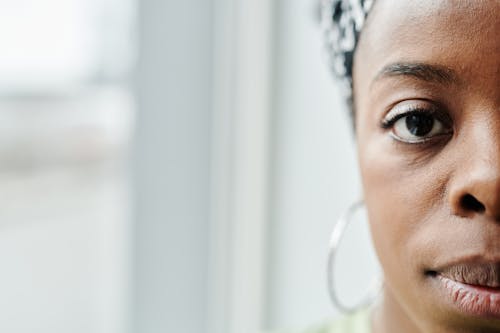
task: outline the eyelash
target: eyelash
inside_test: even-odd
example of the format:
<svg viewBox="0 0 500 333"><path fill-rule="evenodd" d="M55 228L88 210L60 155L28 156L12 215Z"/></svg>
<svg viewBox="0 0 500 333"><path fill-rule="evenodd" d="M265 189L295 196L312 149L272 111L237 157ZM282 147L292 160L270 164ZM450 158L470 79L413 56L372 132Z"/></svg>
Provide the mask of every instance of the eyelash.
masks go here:
<svg viewBox="0 0 500 333"><path fill-rule="evenodd" d="M426 108L418 106L408 106L405 111L402 107L402 111L389 112L389 116L382 120L380 125L382 129L387 130L393 129L398 120L407 117L414 115L426 115L432 117L436 120L440 122L445 128L452 129L452 121L447 113L435 108ZM412 142L408 142L403 140L397 140L407 144L424 144L430 141L436 137L430 137L428 138L424 138L420 140ZM390 113L397 113L394 115L390 117Z"/></svg>
<svg viewBox="0 0 500 333"><path fill-rule="evenodd" d="M399 112L394 116L383 119L382 124L381 122L381 127L386 130L392 128L397 121L402 118L413 115L420 115L422 114L432 116L439 120L439 121L443 121L437 111L433 109L428 109L420 107L408 107L407 110Z"/></svg>

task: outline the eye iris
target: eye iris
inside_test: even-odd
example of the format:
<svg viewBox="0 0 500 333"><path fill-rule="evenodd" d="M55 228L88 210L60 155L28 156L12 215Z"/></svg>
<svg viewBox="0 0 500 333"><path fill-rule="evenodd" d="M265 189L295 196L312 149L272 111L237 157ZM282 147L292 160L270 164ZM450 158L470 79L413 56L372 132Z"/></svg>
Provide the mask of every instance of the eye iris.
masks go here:
<svg viewBox="0 0 500 333"><path fill-rule="evenodd" d="M408 130L412 135L417 136L424 136L428 134L432 131L434 124L434 120L432 116L426 115L410 115L406 117L406 126Z"/></svg>

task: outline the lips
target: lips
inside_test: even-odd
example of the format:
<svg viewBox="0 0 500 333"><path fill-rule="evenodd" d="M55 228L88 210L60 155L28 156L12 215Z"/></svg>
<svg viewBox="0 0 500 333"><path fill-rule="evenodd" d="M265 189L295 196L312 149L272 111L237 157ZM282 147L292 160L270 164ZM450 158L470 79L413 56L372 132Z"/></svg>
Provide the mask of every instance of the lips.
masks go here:
<svg viewBox="0 0 500 333"><path fill-rule="evenodd" d="M500 263L486 263L482 264L478 263L472 263L470 264L459 264L448 267L439 272L442 277L465 284L484 287L495 288L500 288Z"/></svg>
<svg viewBox="0 0 500 333"><path fill-rule="evenodd" d="M435 276L444 299L446 300L462 313L468 315L491 318L500 318L500 261L493 263L467 263L452 265L438 271L434 272L433 276Z"/></svg>

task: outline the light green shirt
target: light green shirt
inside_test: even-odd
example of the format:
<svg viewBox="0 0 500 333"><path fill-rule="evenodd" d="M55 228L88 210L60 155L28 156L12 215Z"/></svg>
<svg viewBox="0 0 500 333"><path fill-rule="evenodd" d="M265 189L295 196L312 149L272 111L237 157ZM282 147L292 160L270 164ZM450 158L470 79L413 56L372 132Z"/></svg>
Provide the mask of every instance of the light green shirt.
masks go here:
<svg viewBox="0 0 500 333"><path fill-rule="evenodd" d="M327 322L323 324L301 331L279 332L274 333L371 333L371 319L370 321L371 308L365 308L350 315L342 317L339 319L332 322Z"/></svg>

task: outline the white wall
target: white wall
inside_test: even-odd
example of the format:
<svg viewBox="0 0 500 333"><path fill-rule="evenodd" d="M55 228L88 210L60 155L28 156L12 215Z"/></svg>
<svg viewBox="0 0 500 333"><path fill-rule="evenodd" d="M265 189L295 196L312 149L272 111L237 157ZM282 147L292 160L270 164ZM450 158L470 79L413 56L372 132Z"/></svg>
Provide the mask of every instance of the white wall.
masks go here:
<svg viewBox="0 0 500 333"><path fill-rule="evenodd" d="M264 2L235 1L231 6L221 8L222 1L181 1L141 0L140 5L140 49L138 70L135 79L138 102L137 132L135 150L135 184L136 214L134 268L133 332L207 332L207 323L230 333L248 333L240 328L259 327L260 311L256 311L254 291L259 292L261 274L267 275L266 295L261 305L266 311L268 328L307 325L334 314L327 297L325 276L326 254L330 231L337 217L360 194L351 128L322 56L321 32L315 18L315 0L276 1L274 27L273 65L267 74L267 46L258 41L267 21L250 20L256 12L271 13ZM363 284L367 240L356 234L345 243L348 250L347 281L355 274ZM268 178L262 168L269 148L270 165L269 200L264 206L253 196L264 188L260 181ZM269 209L268 231L245 229L256 215L262 223L261 209ZM262 147L268 128L265 113L267 98L272 101L271 147ZM263 78L272 73L270 95L261 92ZM261 272L258 264L264 247L267 271ZM348 297L358 288L358 283L345 288ZM233 311L223 312L228 305L239 304ZM218 114L221 122L213 123L212 116ZM215 22L214 18L228 17L227 21ZM222 201L211 200L210 195L219 196ZM259 207L247 215L247 207ZM215 239L228 244L210 244ZM226 220L221 222L213 220L221 216ZM221 113L211 108L222 106ZM353 262L362 263L354 267L348 267ZM264 161L255 164L255 156ZM254 277L256 285L248 287ZM259 176L256 181L247 175Z"/></svg>
<svg viewBox="0 0 500 333"><path fill-rule="evenodd" d="M355 156L355 144L348 117L327 67L323 51L322 37L315 11L318 1L310 0L281 1L277 3L276 14L275 87L273 166L272 175L273 183L270 245L268 323L269 327L305 326L335 314L327 296L326 281L326 254L331 229L339 215L361 194ZM346 240L345 247L351 246L362 261L370 254L366 238L356 231L352 239ZM343 272L345 279L356 275L361 283L370 281L363 269L351 263ZM343 288L349 301L359 287L351 284Z"/></svg>
<svg viewBox="0 0 500 333"><path fill-rule="evenodd" d="M206 315L208 242L210 129L212 68L211 1L201 0L187 1L141 0L139 4L139 61L135 83L138 101L136 142L134 150L135 156L135 197L136 201L135 228L133 331L138 333L167 332L197 333L205 331Z"/></svg>

